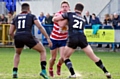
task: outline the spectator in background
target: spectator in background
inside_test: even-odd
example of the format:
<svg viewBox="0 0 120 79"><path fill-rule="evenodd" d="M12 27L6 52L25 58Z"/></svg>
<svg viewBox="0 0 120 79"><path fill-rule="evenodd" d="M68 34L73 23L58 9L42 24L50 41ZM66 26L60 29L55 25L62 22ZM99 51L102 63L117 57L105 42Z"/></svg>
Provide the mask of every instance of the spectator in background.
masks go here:
<svg viewBox="0 0 120 79"><path fill-rule="evenodd" d="M101 23L98 17L97 18L94 12L92 15L91 23L92 27L94 25L101 24ZM102 44L98 44L97 48L98 47L102 47Z"/></svg>
<svg viewBox="0 0 120 79"><path fill-rule="evenodd" d="M111 18L109 14L105 14L104 22L103 23L104 25L108 25L112 26L112 22Z"/></svg>
<svg viewBox="0 0 120 79"><path fill-rule="evenodd" d="M6 18L4 14L2 14L0 18L0 24L7 24L8 19Z"/></svg>
<svg viewBox="0 0 120 79"><path fill-rule="evenodd" d="M91 21L92 17L89 12L90 11L86 11L86 15L83 16L83 17L85 20L85 24L87 25L91 25Z"/></svg>
<svg viewBox="0 0 120 79"><path fill-rule="evenodd" d="M41 12L39 17L38 17L40 24L42 24L43 26L45 18L45 17L43 12ZM38 34L41 34L40 30L38 30Z"/></svg>
<svg viewBox="0 0 120 79"><path fill-rule="evenodd" d="M43 24L45 17L43 12L41 12L39 17L38 18L41 24Z"/></svg>
<svg viewBox="0 0 120 79"><path fill-rule="evenodd" d="M120 27L120 16L116 13L114 13L113 16L114 17L112 23L113 28L116 29L118 27ZM115 43L115 48L117 48L117 45ZM119 49L120 47L120 43L118 47Z"/></svg>
<svg viewBox="0 0 120 79"><path fill-rule="evenodd" d="M14 16L13 17L13 12L9 12L8 15L8 19L7 23L10 24Z"/></svg>
<svg viewBox="0 0 120 79"><path fill-rule="evenodd" d="M109 14L105 14L105 16L104 20L103 25L107 26L111 26L112 28L112 20ZM104 48L109 48L110 46L108 43L107 46Z"/></svg>
<svg viewBox="0 0 120 79"><path fill-rule="evenodd" d="M54 12L52 16L56 15L55 14Z"/></svg>
<svg viewBox="0 0 120 79"><path fill-rule="evenodd" d="M98 17L96 17L95 13L92 14L91 25L100 24L101 24L101 23Z"/></svg>
<svg viewBox="0 0 120 79"><path fill-rule="evenodd" d="M45 19L43 23L44 24L46 25L43 25L48 27L45 27L46 30L49 36L50 36L51 32L53 28L53 24L52 20L53 16L51 16L48 12L45 17Z"/></svg>
<svg viewBox="0 0 120 79"><path fill-rule="evenodd" d="M114 17L112 23L113 28L116 29L117 26L120 26L120 16L116 13L114 13L113 16Z"/></svg>
<svg viewBox="0 0 120 79"><path fill-rule="evenodd" d="M112 14L110 14L111 21L112 20L114 19L114 15Z"/></svg>
<svg viewBox="0 0 120 79"><path fill-rule="evenodd" d="M50 14L48 12L45 18L45 24L48 25L52 25L53 24L52 19L54 17L50 16Z"/></svg>

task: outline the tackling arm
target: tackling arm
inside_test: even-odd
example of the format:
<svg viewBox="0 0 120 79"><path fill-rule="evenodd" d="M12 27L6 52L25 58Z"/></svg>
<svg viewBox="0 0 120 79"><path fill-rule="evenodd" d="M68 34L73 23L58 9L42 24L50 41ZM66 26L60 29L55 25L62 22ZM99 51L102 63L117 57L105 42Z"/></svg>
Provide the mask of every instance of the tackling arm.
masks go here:
<svg viewBox="0 0 120 79"><path fill-rule="evenodd" d="M54 16L52 20L54 21L52 22L57 22L61 28L62 27L63 27L67 25L68 21L67 19L64 19L62 15L56 15L58 16Z"/></svg>
<svg viewBox="0 0 120 79"><path fill-rule="evenodd" d="M67 25L68 25L68 21L69 20L66 19L58 21L58 25L61 27L63 27Z"/></svg>

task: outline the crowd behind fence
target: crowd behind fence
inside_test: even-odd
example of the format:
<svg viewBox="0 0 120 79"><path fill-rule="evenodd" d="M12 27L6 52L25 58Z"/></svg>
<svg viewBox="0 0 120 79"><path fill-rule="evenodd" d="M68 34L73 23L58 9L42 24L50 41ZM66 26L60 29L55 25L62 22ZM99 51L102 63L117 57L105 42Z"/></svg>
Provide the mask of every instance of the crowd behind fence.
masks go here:
<svg viewBox="0 0 120 79"><path fill-rule="evenodd" d="M120 34L119 34L120 32L120 27L118 26L119 28L113 29L112 26L104 25L106 26L101 25L97 30L93 28L94 27L90 25L86 25L85 28L84 32L86 36L89 43L92 44L109 44L111 45L113 50L115 49L115 45L117 44L120 45ZM10 24L1 24L0 27L0 43L2 43L4 45L12 45L13 43L13 39L10 37L8 31L9 33L9 30ZM50 35L53 28L53 25L43 25L48 34L49 35ZM44 45L47 45L48 43L45 37L44 36L43 34L42 36L42 40L41 40ZM97 33L94 33L95 32Z"/></svg>
<svg viewBox="0 0 120 79"><path fill-rule="evenodd" d="M95 13L93 13L90 15L89 11L86 11L85 15L83 17L85 20L86 25L85 26L85 32L87 35L86 34L89 43L97 43L98 45L98 47L102 47L102 44L107 44L107 47L110 47L111 44L112 49L119 48L120 48L120 44L119 44L120 42L118 37L120 37L119 35L120 25L120 15L117 13L111 14L113 15L107 14L105 14L105 17L103 22L102 22L98 19L100 18L96 16ZM4 44L3 45L7 44L11 44L12 41L13 43L13 41L9 35L8 34L8 30L10 25L9 24L13 17L13 14L9 13L8 14L8 18L3 15L0 16L0 43ZM53 27L52 16L53 18L54 14L52 15L51 16L48 12L45 16L43 12L41 12L39 17L38 18L38 19L42 25L43 25L46 30L49 36L51 32ZM47 43L47 42L44 36L42 34L41 40L42 38L42 42L45 46ZM104 41L102 37L102 36L104 36ZM32 32L34 35L34 30ZM91 33L86 33L89 32ZM118 48L117 46L118 44ZM100 39L102 40L99 40Z"/></svg>

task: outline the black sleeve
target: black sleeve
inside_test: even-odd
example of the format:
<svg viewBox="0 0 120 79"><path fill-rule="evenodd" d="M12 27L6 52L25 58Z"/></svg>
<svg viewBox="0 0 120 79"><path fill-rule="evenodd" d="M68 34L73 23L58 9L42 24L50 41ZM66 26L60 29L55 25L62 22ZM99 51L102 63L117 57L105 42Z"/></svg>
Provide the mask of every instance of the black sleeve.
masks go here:
<svg viewBox="0 0 120 79"><path fill-rule="evenodd" d="M65 19L68 19L68 12L67 12L63 14L62 13L62 17Z"/></svg>
<svg viewBox="0 0 120 79"><path fill-rule="evenodd" d="M36 20L37 20L37 18L34 14L33 16L33 21Z"/></svg>

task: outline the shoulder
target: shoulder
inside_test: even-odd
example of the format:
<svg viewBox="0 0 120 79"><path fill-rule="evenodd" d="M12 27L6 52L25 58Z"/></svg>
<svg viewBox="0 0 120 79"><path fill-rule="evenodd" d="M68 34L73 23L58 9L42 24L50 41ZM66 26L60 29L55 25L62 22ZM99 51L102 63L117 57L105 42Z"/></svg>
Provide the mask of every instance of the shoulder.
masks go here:
<svg viewBox="0 0 120 79"><path fill-rule="evenodd" d="M75 12L69 11L66 13L71 14L75 14Z"/></svg>
<svg viewBox="0 0 120 79"><path fill-rule="evenodd" d="M96 16L96 20L99 20L98 16L97 18Z"/></svg>
<svg viewBox="0 0 120 79"><path fill-rule="evenodd" d="M34 20L37 20L37 17L33 14L29 13L28 16L30 18Z"/></svg>
<svg viewBox="0 0 120 79"><path fill-rule="evenodd" d="M55 13L55 16L61 15L62 13L63 12L59 11Z"/></svg>
<svg viewBox="0 0 120 79"><path fill-rule="evenodd" d="M28 16L34 17L36 15L29 13L28 12Z"/></svg>
<svg viewBox="0 0 120 79"><path fill-rule="evenodd" d="M75 14L74 12L69 12L71 11L64 13L64 15L71 16Z"/></svg>
<svg viewBox="0 0 120 79"><path fill-rule="evenodd" d="M71 14L70 16L71 12L67 12L62 14L63 18L68 19L66 18L70 18Z"/></svg>

